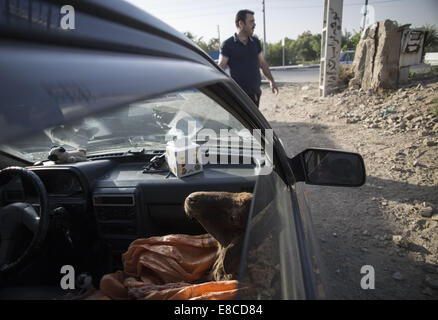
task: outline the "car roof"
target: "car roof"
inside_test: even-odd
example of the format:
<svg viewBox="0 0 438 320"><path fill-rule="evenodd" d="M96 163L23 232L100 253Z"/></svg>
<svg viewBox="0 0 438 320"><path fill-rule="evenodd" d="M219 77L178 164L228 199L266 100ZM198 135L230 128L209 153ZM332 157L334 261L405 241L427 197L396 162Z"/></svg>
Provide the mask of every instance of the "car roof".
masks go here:
<svg viewBox="0 0 438 320"><path fill-rule="evenodd" d="M75 9L75 30L63 30L59 25L58 21L62 18L61 9L66 3L61 0L34 0L26 5L27 1L6 1L7 5L0 6L0 35L12 38L68 45L131 53L150 54L182 58L216 66L213 60L198 46L192 41L176 30L162 21L139 8L125 1L115 0L94 0L90 1L76 0L67 2Z"/></svg>
<svg viewBox="0 0 438 320"><path fill-rule="evenodd" d="M63 30L54 21L61 21L60 9L66 2L57 0L43 1L36 0L29 2L6 2L9 7L0 1L0 36L2 40L0 44L0 102L0 143L41 129L76 120L98 112L143 99L147 99L168 92L207 85L221 81L229 83L234 82L214 62L211 58L189 39L160 20L124 1L106 0L83 1L75 0L68 2L75 9L75 30Z"/></svg>

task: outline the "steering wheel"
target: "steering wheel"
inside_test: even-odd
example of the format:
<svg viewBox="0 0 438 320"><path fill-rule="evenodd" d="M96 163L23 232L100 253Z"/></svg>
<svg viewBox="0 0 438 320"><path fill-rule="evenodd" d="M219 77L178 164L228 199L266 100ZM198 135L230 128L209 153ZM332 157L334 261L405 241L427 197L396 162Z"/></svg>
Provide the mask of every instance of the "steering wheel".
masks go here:
<svg viewBox="0 0 438 320"><path fill-rule="evenodd" d="M40 206L39 215L31 205L32 204L19 202L13 203L0 208L0 274L19 269L21 267L26 265L41 249L47 234L49 223L48 198L46 190L40 178L33 172L27 169L19 167L8 167L0 171L0 186L4 185L13 179L13 177L19 176L24 181L30 181L37 192ZM20 241L24 241L18 232L23 226L33 234L32 240L23 253L16 252L17 244L19 248Z"/></svg>

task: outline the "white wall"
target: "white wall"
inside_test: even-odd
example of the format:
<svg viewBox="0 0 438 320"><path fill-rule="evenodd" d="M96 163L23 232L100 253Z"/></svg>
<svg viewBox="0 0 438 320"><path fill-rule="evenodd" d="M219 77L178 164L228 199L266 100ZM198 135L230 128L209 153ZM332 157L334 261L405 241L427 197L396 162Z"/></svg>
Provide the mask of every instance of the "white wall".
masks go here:
<svg viewBox="0 0 438 320"><path fill-rule="evenodd" d="M426 53L425 56L424 61L429 64L433 66L437 66L438 64L438 52L429 52L431 53Z"/></svg>

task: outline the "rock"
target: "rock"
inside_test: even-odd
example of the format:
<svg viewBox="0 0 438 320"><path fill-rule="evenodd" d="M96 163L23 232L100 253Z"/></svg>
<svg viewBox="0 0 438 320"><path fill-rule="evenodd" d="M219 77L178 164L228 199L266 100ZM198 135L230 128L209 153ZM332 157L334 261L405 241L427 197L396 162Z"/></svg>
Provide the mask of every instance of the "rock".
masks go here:
<svg viewBox="0 0 438 320"><path fill-rule="evenodd" d="M395 126L398 127L402 130L406 129L406 125L405 122L401 121L403 122L400 122L400 123Z"/></svg>
<svg viewBox="0 0 438 320"><path fill-rule="evenodd" d="M424 207L433 207L433 204L429 202L424 201L420 204Z"/></svg>
<svg viewBox="0 0 438 320"><path fill-rule="evenodd" d="M431 265L427 264L425 265L424 265L422 269L426 272L429 273L438 274L438 267L436 266Z"/></svg>
<svg viewBox="0 0 438 320"><path fill-rule="evenodd" d="M408 98L408 94L406 92L402 92L399 96L400 99L404 99Z"/></svg>
<svg viewBox="0 0 438 320"><path fill-rule="evenodd" d="M432 289L430 287L426 287L426 288L422 290L422 294L429 296L434 297L436 296L436 292Z"/></svg>
<svg viewBox="0 0 438 320"><path fill-rule="evenodd" d="M415 113L411 113L413 112L409 113L404 116L407 120L411 120L415 117Z"/></svg>
<svg viewBox="0 0 438 320"><path fill-rule="evenodd" d="M404 276L399 272L395 272L392 276L392 278L399 281L404 280Z"/></svg>
<svg viewBox="0 0 438 320"><path fill-rule="evenodd" d="M365 31L365 35L359 42L356 48L356 52L353 64L354 77L350 81L350 86L359 87L364 90L374 90L380 88L397 89L398 85L398 70L400 50L401 34L398 30L398 24L394 21L387 20L376 23Z"/></svg>
<svg viewBox="0 0 438 320"><path fill-rule="evenodd" d="M310 89L310 86L306 85L306 86L301 87L301 90L305 91Z"/></svg>
<svg viewBox="0 0 438 320"><path fill-rule="evenodd" d="M424 281L427 286L433 289L438 290L438 279L436 279L428 275L427 274Z"/></svg>
<svg viewBox="0 0 438 320"><path fill-rule="evenodd" d="M437 143L437 142L430 139L425 139L423 142L424 145L431 147L431 146L435 146Z"/></svg>
<svg viewBox="0 0 438 320"><path fill-rule="evenodd" d="M417 220L413 226L413 230L420 231L421 231L427 228L427 219L421 219Z"/></svg>
<svg viewBox="0 0 438 320"><path fill-rule="evenodd" d="M423 208L420 209L420 215L424 217L431 217L433 214L433 208L430 206Z"/></svg>
<svg viewBox="0 0 438 320"><path fill-rule="evenodd" d="M409 243L403 236L399 235L393 235L392 238L393 243L398 246L402 248L407 248L409 247Z"/></svg>

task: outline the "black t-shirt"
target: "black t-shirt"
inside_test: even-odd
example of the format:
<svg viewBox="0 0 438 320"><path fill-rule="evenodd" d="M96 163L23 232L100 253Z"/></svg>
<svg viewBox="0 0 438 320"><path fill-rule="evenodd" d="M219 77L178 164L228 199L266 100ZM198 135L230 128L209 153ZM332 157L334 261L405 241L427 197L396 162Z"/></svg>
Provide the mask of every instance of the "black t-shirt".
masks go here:
<svg viewBox="0 0 438 320"><path fill-rule="evenodd" d="M221 54L229 59L228 64L231 76L248 95L253 94L260 94L261 92L260 88L261 80L259 61L258 56L262 49L259 39L250 36L246 45L241 42L236 34L224 41L221 47Z"/></svg>

